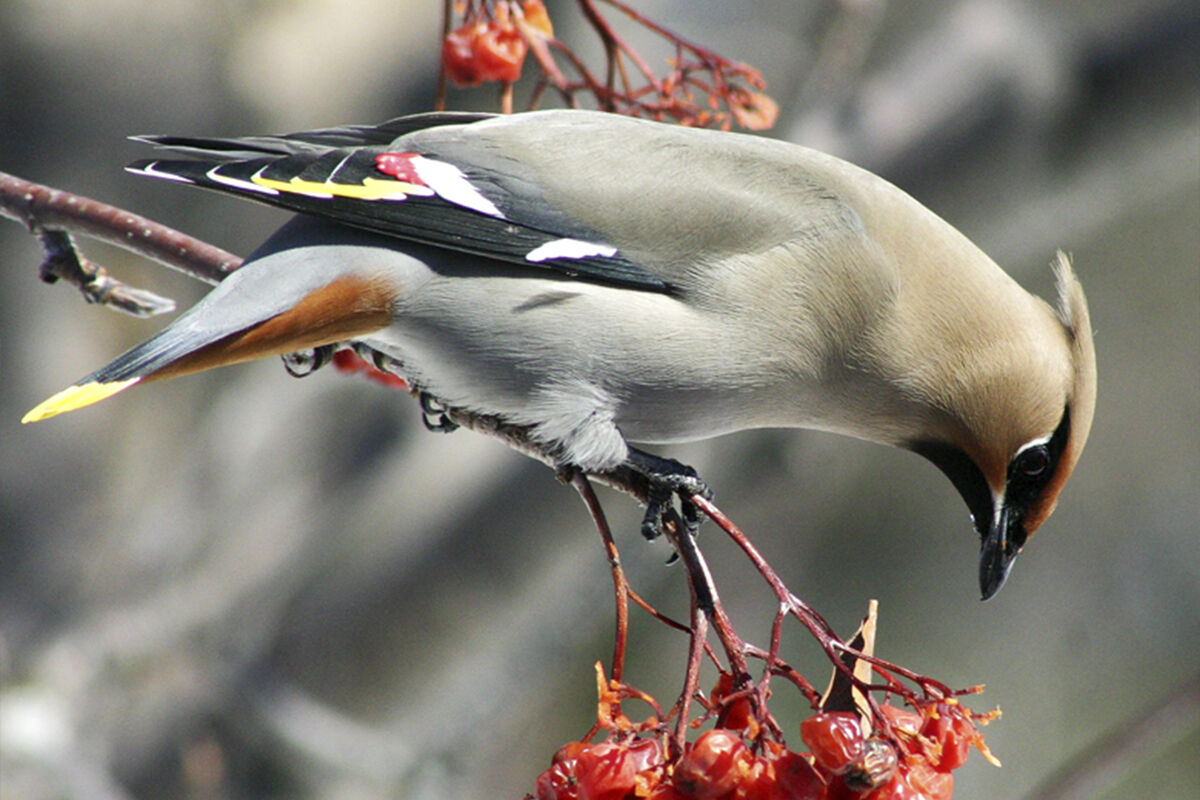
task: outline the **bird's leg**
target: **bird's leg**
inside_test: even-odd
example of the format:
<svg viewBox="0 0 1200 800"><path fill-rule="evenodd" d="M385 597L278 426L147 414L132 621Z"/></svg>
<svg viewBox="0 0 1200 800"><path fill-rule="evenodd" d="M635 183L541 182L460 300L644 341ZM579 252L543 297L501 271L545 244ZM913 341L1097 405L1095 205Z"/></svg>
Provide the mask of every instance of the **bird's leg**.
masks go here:
<svg viewBox="0 0 1200 800"><path fill-rule="evenodd" d="M352 347L353 351L361 358L369 363L374 365L376 369L402 378L406 377L402 362L385 353L360 342L353 342Z"/></svg>
<svg viewBox="0 0 1200 800"><path fill-rule="evenodd" d="M448 413L449 408L426 391L418 391L418 398L422 413L422 421L427 430L437 433L451 433L461 427L451 419Z"/></svg>
<svg viewBox="0 0 1200 800"><path fill-rule="evenodd" d="M427 430L437 433L452 433L461 426L452 420L449 413L452 409L427 391L414 387L422 415L422 423ZM401 378L408 381L402 362L388 354L375 349L361 342L356 342L351 345L355 353L378 370Z"/></svg>
<svg viewBox="0 0 1200 800"><path fill-rule="evenodd" d="M657 456L631 447L626 465L630 469L645 478L647 482L647 509L641 528L644 537L652 540L663 534L663 526L669 521L679 526L680 530L694 537L699 525L699 516L686 498L696 495L711 499L712 493L694 469L675 460ZM675 508L673 502L676 496L680 497L683 519Z"/></svg>
<svg viewBox="0 0 1200 800"><path fill-rule="evenodd" d="M327 364L331 361L335 349L334 345L325 345L314 349L295 352L281 355L281 359L288 373L294 377L306 377Z"/></svg>

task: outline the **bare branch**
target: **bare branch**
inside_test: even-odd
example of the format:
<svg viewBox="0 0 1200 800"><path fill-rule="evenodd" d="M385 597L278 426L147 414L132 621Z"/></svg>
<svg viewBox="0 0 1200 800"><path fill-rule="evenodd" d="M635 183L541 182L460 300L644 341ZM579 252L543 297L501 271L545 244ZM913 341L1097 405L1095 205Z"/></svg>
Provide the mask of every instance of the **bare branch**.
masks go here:
<svg viewBox="0 0 1200 800"><path fill-rule="evenodd" d="M70 234L61 230L42 230L39 235L45 254L45 258L39 270L39 275L45 283L54 283L61 279L79 288L88 303L98 303L137 317L147 317L175 310L174 301L145 290L134 288L108 275L107 271L81 254Z"/></svg>
<svg viewBox="0 0 1200 800"><path fill-rule="evenodd" d="M215 284L242 264L241 258L181 232L123 209L76 194L34 183L0 172L0 214L21 222L33 233L40 235L47 231L67 231L86 235L144 256L204 282Z"/></svg>

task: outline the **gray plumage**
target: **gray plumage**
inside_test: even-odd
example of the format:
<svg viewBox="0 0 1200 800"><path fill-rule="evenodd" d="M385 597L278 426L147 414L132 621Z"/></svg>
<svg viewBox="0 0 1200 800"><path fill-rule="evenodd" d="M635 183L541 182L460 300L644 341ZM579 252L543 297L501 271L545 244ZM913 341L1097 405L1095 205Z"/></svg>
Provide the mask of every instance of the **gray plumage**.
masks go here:
<svg viewBox="0 0 1200 800"><path fill-rule="evenodd" d="M200 160L140 162L136 170L234 193L304 212L275 234L211 295L144 346L88 377L81 385L153 378L159 369L208 348L197 369L222 363L217 342L274 317L285 318L303 297L318 297L337 278L372 287L353 324L333 325L338 338L309 336L304 346L354 340L393 358L409 382L449 406L498 417L524 427L565 465L602 472L628 462L628 442L670 443L759 427L812 427L915 450L945 470L968 501L985 548L981 582L985 596L999 588L1013 556L1049 513L1088 435L1095 395L1095 365L1085 300L1065 256L1056 262L1057 309L1026 292L966 238L897 187L841 160L796 145L736 134L681 128L594 112L552 111L491 118L417 117L383 129L358 128L248 140L150 139ZM300 348L283 333L228 360ZM404 180L414 184L407 196L363 199L361 191L402 191ZM388 144L381 131L406 131Z"/></svg>

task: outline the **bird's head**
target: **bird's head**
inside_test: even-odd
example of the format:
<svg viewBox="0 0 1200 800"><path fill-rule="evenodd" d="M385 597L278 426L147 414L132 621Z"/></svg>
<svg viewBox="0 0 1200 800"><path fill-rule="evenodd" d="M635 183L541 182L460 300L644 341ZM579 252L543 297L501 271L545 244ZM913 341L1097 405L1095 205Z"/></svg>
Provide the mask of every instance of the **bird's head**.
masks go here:
<svg viewBox="0 0 1200 800"><path fill-rule="evenodd" d="M1075 466L1091 429L1096 395L1096 363L1087 303L1066 255L1059 253L1054 269L1058 292L1057 312L1046 314L1047 324L1032 332L1012 332L1011 340L1020 346L1009 349L1001 369L979 371L987 377L966 388L942 437L914 443L912 449L929 459L949 477L967 504L981 540L979 575L982 597L986 600L1000 590L1019 551L1055 509L1059 494Z"/></svg>

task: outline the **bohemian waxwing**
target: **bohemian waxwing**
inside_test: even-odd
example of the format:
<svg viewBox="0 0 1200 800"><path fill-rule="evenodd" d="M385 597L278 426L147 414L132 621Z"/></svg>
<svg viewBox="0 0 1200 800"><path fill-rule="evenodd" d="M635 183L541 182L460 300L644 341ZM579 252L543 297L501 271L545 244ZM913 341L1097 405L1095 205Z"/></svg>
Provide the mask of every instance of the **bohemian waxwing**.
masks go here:
<svg viewBox="0 0 1200 800"><path fill-rule="evenodd" d="M802 147L758 137L673 126L602 113L559 110L511 115L425 114L364 126L241 139L141 137L189 159L137 161L129 171L227 192L299 212L203 300L161 332L29 412L24 422L39 420L101 400L134 384L266 356L350 343L378 354L414 388L443 404L519 425L564 467L596 473L626 465L661 489L697 491L680 465L636 451L627 442L669 443L760 427L813 427L909 449L928 458L948 476L966 501L981 539L980 587L985 600L1000 588L1017 553L1050 513L1086 442L1093 416L1097 372L1085 297L1064 254L1056 258L1057 310L1026 292L960 233L893 185L843 161Z"/></svg>

